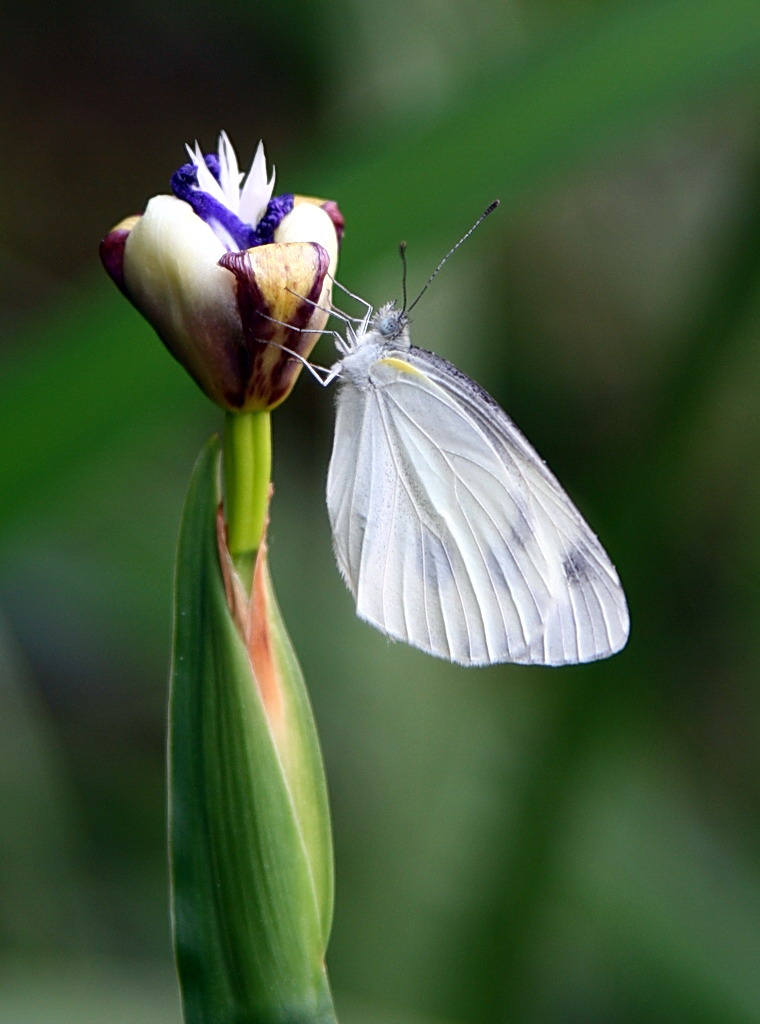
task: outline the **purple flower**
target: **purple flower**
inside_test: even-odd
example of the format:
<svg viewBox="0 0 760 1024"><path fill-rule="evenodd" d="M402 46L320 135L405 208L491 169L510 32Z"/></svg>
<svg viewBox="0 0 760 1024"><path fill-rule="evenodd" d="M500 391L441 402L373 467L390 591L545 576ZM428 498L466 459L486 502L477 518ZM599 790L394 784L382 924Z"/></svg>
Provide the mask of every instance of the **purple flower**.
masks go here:
<svg viewBox="0 0 760 1024"><path fill-rule="evenodd" d="M217 154L202 155L198 146L188 149L190 160L172 175L172 194L151 198L143 215L120 222L101 243L101 260L115 282L156 330L166 346L212 400L233 412L272 408L288 395L302 366L277 345L307 357L326 322L343 223L335 203L287 194L273 197L274 174L268 178L261 142L247 177L239 172L236 154L225 133L221 134Z"/></svg>

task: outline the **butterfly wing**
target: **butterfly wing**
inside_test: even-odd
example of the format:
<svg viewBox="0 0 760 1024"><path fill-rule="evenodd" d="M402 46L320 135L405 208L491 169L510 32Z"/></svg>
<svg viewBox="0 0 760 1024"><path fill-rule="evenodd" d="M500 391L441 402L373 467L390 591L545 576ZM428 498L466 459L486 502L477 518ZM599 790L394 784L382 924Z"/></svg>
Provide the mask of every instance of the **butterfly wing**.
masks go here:
<svg viewBox="0 0 760 1024"><path fill-rule="evenodd" d="M620 650L628 636L628 612L617 574L602 547L549 470L501 408L486 392L444 359L414 347L408 352L387 352L370 365L365 387L348 377L339 394L334 447L329 470L327 500L338 564L356 600L358 614L392 637L464 665L509 662L558 665L595 660Z"/></svg>

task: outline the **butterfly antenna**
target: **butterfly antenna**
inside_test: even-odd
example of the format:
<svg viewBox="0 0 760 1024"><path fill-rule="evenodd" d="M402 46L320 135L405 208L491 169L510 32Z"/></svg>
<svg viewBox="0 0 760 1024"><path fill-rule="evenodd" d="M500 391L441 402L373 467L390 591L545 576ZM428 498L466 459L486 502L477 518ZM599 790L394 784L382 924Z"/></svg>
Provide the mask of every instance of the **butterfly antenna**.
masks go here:
<svg viewBox="0 0 760 1024"><path fill-rule="evenodd" d="M402 262L402 296L403 300L402 307L402 313L406 313L407 303L407 260L406 255L407 243L403 240L399 245L399 251Z"/></svg>
<svg viewBox="0 0 760 1024"><path fill-rule="evenodd" d="M432 282L448 260L453 254L467 239L476 229L500 204L500 200L497 199L492 202L469 229L449 251L443 258L433 272L407 311L405 302L404 307L407 312L410 312L420 300ZM405 285L405 274L404 276L404 287Z"/></svg>

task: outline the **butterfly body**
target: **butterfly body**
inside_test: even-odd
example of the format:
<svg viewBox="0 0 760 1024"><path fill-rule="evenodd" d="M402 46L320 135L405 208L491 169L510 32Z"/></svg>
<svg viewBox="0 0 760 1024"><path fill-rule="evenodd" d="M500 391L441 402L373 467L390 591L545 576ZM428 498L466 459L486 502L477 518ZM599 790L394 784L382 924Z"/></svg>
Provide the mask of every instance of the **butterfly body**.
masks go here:
<svg viewBox="0 0 760 1024"><path fill-rule="evenodd" d="M341 358L332 371L339 377L335 438L328 476L327 501L338 565L356 601L358 614L394 639L405 641L434 655L470 666L502 662L559 665L595 660L620 650L628 636L628 612L616 571L598 541L550 471L495 400L476 383L443 358L411 344L407 315L390 303L367 317L339 343Z"/></svg>

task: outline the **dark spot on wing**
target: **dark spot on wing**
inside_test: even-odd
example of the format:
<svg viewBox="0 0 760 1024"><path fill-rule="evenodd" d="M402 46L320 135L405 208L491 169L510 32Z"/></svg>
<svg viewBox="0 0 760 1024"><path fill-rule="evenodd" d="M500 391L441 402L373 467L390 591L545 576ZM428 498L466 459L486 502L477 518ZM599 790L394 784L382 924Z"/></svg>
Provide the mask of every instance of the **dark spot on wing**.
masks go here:
<svg viewBox="0 0 760 1024"><path fill-rule="evenodd" d="M432 586L440 592L444 588L451 588L455 583L451 564L446 554L444 545L439 538L431 534L427 534L424 539L424 558L426 582Z"/></svg>
<svg viewBox="0 0 760 1024"><path fill-rule="evenodd" d="M596 575L594 568L585 555L579 549L572 549L563 561L562 566L563 570L568 581L571 585L579 586L588 581Z"/></svg>
<svg viewBox="0 0 760 1024"><path fill-rule="evenodd" d="M492 549L487 548L484 554L484 559L489 576L496 584L500 584L506 591L510 591L510 585L505 568L498 556Z"/></svg>
<svg viewBox="0 0 760 1024"><path fill-rule="evenodd" d="M520 550L524 550L532 539L534 535L533 530L525 516L519 508L515 508L516 520L510 524L510 539L514 546Z"/></svg>

